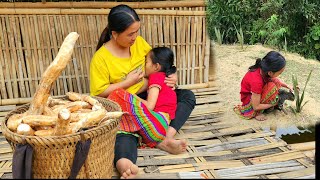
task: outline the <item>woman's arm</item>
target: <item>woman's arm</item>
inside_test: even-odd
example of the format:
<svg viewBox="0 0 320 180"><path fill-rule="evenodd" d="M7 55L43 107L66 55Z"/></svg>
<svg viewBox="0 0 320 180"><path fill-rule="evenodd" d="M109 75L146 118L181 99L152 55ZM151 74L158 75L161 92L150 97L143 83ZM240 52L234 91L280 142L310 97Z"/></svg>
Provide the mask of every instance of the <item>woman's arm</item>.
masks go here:
<svg viewBox="0 0 320 180"><path fill-rule="evenodd" d="M267 109L274 106L275 105L269 104L260 104L261 98L261 94L252 93L251 99L253 108L255 111L259 111L262 110Z"/></svg>
<svg viewBox="0 0 320 180"><path fill-rule="evenodd" d="M125 80L118 83L111 84L108 86L109 87L97 96L106 97L108 97L109 94L115 90L119 88L121 88L126 89L135 84L139 82L140 82L144 75L144 72L141 70L136 70L138 71L133 71L128 74Z"/></svg>
<svg viewBox="0 0 320 180"><path fill-rule="evenodd" d="M177 84L178 80L177 76L177 72L173 74L172 74L167 77L165 77L165 79L164 83L168 86L172 88L174 91L176 87L175 85Z"/></svg>

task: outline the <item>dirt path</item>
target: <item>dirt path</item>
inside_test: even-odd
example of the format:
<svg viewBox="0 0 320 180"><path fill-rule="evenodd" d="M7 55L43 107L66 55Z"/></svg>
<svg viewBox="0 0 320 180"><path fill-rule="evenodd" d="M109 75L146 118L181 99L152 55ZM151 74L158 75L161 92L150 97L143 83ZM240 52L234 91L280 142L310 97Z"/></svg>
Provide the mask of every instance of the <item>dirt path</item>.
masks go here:
<svg viewBox="0 0 320 180"><path fill-rule="evenodd" d="M216 80L221 92L220 96L225 100L222 103L225 108L226 114L225 112L222 118L226 121L237 124L238 123L245 125L250 125L256 127L271 127L269 126L286 127L292 125L298 125L304 127L308 125L313 125L320 120L320 66L320 62L312 59L306 59L297 54L282 52L280 53L287 59L287 67L283 74L279 77L288 84L292 84L292 76L293 74L297 75L300 89L302 90L306 81L308 75L311 69L314 69L306 89L305 96L306 101L309 101L303 108L301 113L296 115L289 109L289 105L295 107L295 102L286 101L284 106L287 114L277 110L266 115L268 120L261 122L254 119L250 120L245 120L238 117L232 110L234 105L240 104L240 83L243 76L247 71L248 67L254 64L257 58L262 58L272 49L259 45L247 46L245 50L241 50L240 46L234 45L215 45L216 76Z"/></svg>

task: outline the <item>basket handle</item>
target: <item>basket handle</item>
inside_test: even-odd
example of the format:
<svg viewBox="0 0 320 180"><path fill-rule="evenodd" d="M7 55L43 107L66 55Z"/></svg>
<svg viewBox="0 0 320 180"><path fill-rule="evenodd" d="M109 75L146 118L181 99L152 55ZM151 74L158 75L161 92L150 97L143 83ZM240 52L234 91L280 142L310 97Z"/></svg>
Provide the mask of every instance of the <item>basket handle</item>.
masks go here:
<svg viewBox="0 0 320 180"><path fill-rule="evenodd" d="M85 141L84 135L84 131L82 131L80 132L81 140L77 142L76 147L75 155L74 157L73 164L72 164L70 176L69 175L68 179L76 179L76 177L78 174L81 168L85 162L87 158L91 143L91 139L89 139Z"/></svg>

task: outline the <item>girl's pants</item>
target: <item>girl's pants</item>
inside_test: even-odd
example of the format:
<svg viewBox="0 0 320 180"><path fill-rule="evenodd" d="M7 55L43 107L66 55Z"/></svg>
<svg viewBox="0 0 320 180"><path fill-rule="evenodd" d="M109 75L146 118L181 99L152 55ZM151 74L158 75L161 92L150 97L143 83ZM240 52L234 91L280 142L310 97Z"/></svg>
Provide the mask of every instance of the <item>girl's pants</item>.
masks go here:
<svg viewBox="0 0 320 180"><path fill-rule="evenodd" d="M263 104L271 104L276 105L278 101L278 95L280 87L281 86L274 82L269 82L263 87L263 91L262 91L260 103ZM245 119L249 119L253 118L262 113L263 113L264 110L258 111L254 111L254 110L250 99L250 102L247 104L243 105L239 105L235 107L234 106L234 111L241 117Z"/></svg>
<svg viewBox="0 0 320 180"><path fill-rule="evenodd" d="M155 147L159 142L163 141L166 136L166 132L168 128L170 122L170 118L168 113L159 112L155 112L149 109L134 95L130 93L123 89L115 89L108 97L108 99L117 102L120 106L123 112L128 112L123 115L121 120L119 123L119 132L117 133L133 134L137 136L141 136L141 141L150 147Z"/></svg>

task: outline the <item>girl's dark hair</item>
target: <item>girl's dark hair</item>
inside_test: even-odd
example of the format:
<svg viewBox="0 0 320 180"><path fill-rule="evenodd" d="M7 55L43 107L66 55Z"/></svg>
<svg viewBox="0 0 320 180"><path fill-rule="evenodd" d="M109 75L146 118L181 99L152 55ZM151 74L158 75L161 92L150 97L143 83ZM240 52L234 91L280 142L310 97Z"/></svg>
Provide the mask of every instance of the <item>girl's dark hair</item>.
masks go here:
<svg viewBox="0 0 320 180"><path fill-rule="evenodd" d="M262 68L260 69L264 72L262 73L266 73L270 71L272 72L276 72L282 69L286 65L286 61L284 57L278 52L274 51L270 51L262 60L259 58L257 59L255 64L249 67L249 71L253 71L257 69L258 68Z"/></svg>
<svg viewBox="0 0 320 180"><path fill-rule="evenodd" d="M151 52L150 57L152 61L153 64L159 63L161 65L161 69L160 72L165 72L167 76L176 72L176 67L172 64L174 64L174 56L173 52L170 48L164 47L155 47L157 48L153 48L150 52Z"/></svg>
<svg viewBox="0 0 320 180"><path fill-rule="evenodd" d="M108 16L108 24L104 30L103 31L99 39L98 46L97 44L96 51L103 45L103 44L107 42L111 39L112 31L116 31L118 33L124 32L130 25L137 21L140 21L139 17L134 9L126 5L122 4L112 8Z"/></svg>

